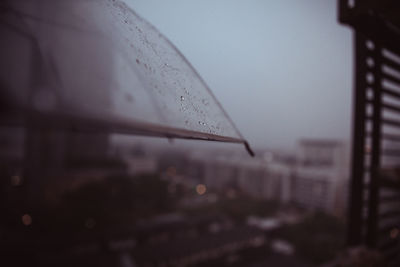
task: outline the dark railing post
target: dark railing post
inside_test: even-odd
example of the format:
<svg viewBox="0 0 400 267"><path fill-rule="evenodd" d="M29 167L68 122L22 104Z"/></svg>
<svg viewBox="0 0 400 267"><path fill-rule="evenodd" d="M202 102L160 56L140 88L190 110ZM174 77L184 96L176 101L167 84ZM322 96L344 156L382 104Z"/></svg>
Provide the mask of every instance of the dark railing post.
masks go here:
<svg viewBox="0 0 400 267"><path fill-rule="evenodd" d="M352 161L352 168L350 190L350 200L348 221L347 237L348 245L352 246L359 245L362 241L362 231L361 227L362 223L363 191L364 159L365 137L365 109L366 95L365 64L358 64L366 59L364 54L365 48L365 44L364 37L357 33L355 36L354 49L355 59L354 63L356 76L353 94L353 138Z"/></svg>

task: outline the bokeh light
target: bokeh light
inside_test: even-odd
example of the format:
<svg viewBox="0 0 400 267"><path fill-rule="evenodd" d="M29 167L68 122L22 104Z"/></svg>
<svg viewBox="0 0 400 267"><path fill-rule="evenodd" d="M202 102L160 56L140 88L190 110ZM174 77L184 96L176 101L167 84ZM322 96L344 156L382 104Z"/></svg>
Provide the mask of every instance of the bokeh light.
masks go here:
<svg viewBox="0 0 400 267"><path fill-rule="evenodd" d="M21 217L22 223L26 226L28 226L32 224L32 218L29 214L25 214Z"/></svg>
<svg viewBox="0 0 400 267"><path fill-rule="evenodd" d="M207 189L205 185L203 184L198 184L196 187L196 191L198 195L204 195L206 193Z"/></svg>

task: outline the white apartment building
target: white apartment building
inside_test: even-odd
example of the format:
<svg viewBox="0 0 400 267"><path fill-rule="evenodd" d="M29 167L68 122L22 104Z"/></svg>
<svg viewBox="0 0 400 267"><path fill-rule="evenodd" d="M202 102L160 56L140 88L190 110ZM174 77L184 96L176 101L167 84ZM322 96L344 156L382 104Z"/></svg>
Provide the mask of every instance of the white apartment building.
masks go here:
<svg viewBox="0 0 400 267"><path fill-rule="evenodd" d="M204 171L202 180L208 187L223 191L229 188L236 188L245 193L256 198L267 199L275 199L287 203L290 199L290 180L292 168L287 165L278 163L260 158L228 157L217 157L219 158L210 159L203 161Z"/></svg>
<svg viewBox="0 0 400 267"><path fill-rule="evenodd" d="M347 185L349 174L349 160L347 148L344 143L336 140L308 139L299 142L297 153L298 162L297 162L294 175L291 186L292 196L292 201L306 208L320 210L333 214L342 215L345 211L345 204L347 201Z"/></svg>

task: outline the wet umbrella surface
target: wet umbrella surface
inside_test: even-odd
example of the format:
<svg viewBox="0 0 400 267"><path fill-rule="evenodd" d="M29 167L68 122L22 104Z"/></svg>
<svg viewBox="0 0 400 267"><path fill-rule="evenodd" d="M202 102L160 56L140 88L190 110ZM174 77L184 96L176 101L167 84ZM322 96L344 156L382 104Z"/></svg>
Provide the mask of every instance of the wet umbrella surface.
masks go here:
<svg viewBox="0 0 400 267"><path fill-rule="evenodd" d="M2 116L3 124L22 125L29 123L32 127L53 128L57 127L82 131L101 131L145 135L208 140L241 143L251 152L246 142L205 83L185 58L164 36L121 1L115 0L82 1L78 0L66 1L36 0L38 1L3 1L0 28L3 38L0 51L2 57L0 78L1 84L1 100L9 107L7 116Z"/></svg>

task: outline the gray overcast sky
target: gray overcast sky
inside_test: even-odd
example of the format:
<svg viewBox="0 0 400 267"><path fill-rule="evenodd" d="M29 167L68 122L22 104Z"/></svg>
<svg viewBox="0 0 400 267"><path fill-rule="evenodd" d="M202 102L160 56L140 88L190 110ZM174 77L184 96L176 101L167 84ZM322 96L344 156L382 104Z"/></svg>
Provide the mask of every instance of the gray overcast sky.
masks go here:
<svg viewBox="0 0 400 267"><path fill-rule="evenodd" d="M337 21L336 0L196 0L125 0L136 12L151 23L175 44L202 76L242 133L254 147L291 148L299 138L306 137L337 138L348 140L350 136L352 93L352 41L350 29L340 25Z"/></svg>

